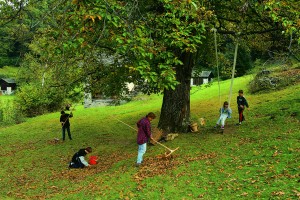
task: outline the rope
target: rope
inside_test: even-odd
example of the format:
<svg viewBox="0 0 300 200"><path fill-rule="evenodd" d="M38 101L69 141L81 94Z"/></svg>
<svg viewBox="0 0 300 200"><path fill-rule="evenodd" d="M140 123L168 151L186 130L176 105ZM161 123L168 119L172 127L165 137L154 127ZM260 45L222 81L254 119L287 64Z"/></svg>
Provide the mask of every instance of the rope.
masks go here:
<svg viewBox="0 0 300 200"><path fill-rule="evenodd" d="M219 104L221 108L222 106L220 90L220 81L219 64L218 59L217 42L217 33L216 35L217 29L213 28L212 30L214 31L214 41L215 47L216 63L218 79L218 83L219 97ZM229 94L228 100L229 108L230 106L232 94L232 90L234 78L236 64L238 48L238 43L237 41L235 47L234 60L232 72L231 82Z"/></svg>
<svg viewBox="0 0 300 200"><path fill-rule="evenodd" d="M218 58L217 43L217 33L216 35L217 29L213 28L212 30L214 31L214 39L215 47L216 63L217 71L218 81L218 85L219 99L219 103L221 109L222 106L221 100L220 87L220 81L219 66Z"/></svg>
<svg viewBox="0 0 300 200"><path fill-rule="evenodd" d="M234 59L233 67L232 72L231 82L229 95L228 100L228 105L229 103L228 107L230 107L231 100L232 94L232 90L234 77L236 64L237 56L238 46L238 42L236 42L235 50Z"/></svg>

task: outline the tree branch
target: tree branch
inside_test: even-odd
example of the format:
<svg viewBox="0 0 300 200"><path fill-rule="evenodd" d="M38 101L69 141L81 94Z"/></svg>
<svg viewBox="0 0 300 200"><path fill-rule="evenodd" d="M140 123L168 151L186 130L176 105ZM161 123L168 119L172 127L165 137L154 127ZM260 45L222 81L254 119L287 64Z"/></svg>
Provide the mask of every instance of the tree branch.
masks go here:
<svg viewBox="0 0 300 200"><path fill-rule="evenodd" d="M255 31L247 31L239 33L240 32L235 31L223 30L217 29L217 31L218 33L226 35L226 34L231 35L244 36L248 35L263 34L271 32L273 32L281 30L280 28L272 28L274 29L270 29Z"/></svg>
<svg viewBox="0 0 300 200"><path fill-rule="evenodd" d="M21 0L19 4L19 8L15 14L14 16L9 16L8 18L9 20L3 24L0 25L3 26L4 26L8 24L14 20L15 20L18 15L19 17L19 15L23 9L24 8L23 4L23 0ZM2 20L5 19L4 17Z"/></svg>

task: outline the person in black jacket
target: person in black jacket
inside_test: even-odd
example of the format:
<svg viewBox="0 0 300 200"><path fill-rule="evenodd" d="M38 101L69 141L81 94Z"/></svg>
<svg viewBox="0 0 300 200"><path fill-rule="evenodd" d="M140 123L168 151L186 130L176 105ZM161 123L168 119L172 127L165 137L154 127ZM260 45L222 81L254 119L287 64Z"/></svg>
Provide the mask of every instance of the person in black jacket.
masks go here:
<svg viewBox="0 0 300 200"><path fill-rule="evenodd" d="M62 138L64 142L65 138L65 130L67 130L68 136L71 141L72 139L70 129L70 125L69 118L73 117L72 111L70 114L68 114L63 111L61 111L60 121L62 126Z"/></svg>
<svg viewBox="0 0 300 200"><path fill-rule="evenodd" d="M239 117L239 123L236 125L241 125L243 120L244 122L245 120L245 116L244 118L243 112L246 106L248 109L249 107L248 103L246 99L243 95L243 90L239 90L239 93L238 91L239 95L237 97L237 102Z"/></svg>
<svg viewBox="0 0 300 200"><path fill-rule="evenodd" d="M73 155L71 162L69 164L69 168L82 168L90 166L87 161L86 161L84 157L89 153L93 152L91 147L88 147L84 149L81 149Z"/></svg>

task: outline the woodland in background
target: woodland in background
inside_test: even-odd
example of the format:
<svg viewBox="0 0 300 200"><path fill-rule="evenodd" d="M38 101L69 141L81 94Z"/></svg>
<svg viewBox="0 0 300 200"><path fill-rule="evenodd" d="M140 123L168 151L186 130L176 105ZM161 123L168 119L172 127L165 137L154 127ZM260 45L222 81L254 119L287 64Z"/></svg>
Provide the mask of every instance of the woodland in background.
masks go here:
<svg viewBox="0 0 300 200"><path fill-rule="evenodd" d="M67 102L78 100L82 91L89 91L106 96L113 96L119 98L127 91L126 82L132 82L140 86L140 91L147 94L156 93L163 93L164 97L158 126L166 132L187 131L187 126L190 121L190 81L192 71L211 70L216 73L216 61L213 30L217 30L218 52L220 75L222 79L230 79L233 62L234 46L239 43L236 71L235 76L242 76L254 66L254 62L259 61L263 67L266 62L281 62L287 66L291 65L294 61L299 62L299 30L300 22L299 17L300 3L296 0L285 1L273 0L259 1L253 0L233 1L199 1L151 0L147 1L87 0L5 0L0 2L0 35L1 39L0 60L0 67L9 66L16 66L20 68L16 78L19 85L16 101L17 108L27 116L34 116L48 112L57 111Z"/></svg>

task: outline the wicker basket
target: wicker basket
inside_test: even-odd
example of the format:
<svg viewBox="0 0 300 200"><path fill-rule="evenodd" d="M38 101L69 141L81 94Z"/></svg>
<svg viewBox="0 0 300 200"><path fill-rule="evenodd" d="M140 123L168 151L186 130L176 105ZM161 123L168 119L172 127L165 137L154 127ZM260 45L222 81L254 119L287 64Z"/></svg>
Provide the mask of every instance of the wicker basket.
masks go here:
<svg viewBox="0 0 300 200"><path fill-rule="evenodd" d="M153 128L152 133L152 137L154 140L156 140L154 142L151 138L150 143L154 145L157 143L155 142L156 141L160 141L163 136L163 134L162 130L160 130L157 128Z"/></svg>
<svg viewBox="0 0 300 200"><path fill-rule="evenodd" d="M198 132L198 124L197 123L194 123L190 124L191 133L192 132Z"/></svg>

